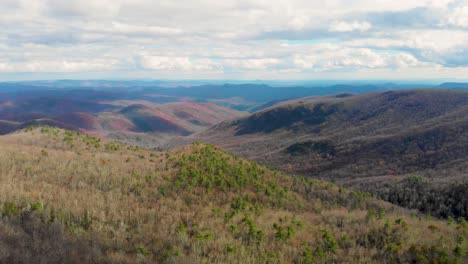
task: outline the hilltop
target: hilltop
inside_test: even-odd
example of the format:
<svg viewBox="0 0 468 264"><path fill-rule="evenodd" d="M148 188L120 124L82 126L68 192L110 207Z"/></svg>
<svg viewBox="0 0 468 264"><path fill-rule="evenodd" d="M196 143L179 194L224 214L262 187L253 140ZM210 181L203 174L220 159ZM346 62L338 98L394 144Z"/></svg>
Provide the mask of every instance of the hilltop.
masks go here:
<svg viewBox="0 0 468 264"><path fill-rule="evenodd" d="M393 201L401 200L406 198L389 198L387 193L397 192L391 186L413 175L423 176L432 186L445 187L455 182L456 186L450 186L440 193L450 193L451 188L464 184L468 171L468 91L432 90L405 90L355 95L304 98L280 103L246 117L224 122L213 127L208 130L185 139L186 141L195 140L211 143L238 155L294 173L333 181L342 185L372 192ZM430 210L425 203L417 205L413 201L411 207L428 210L436 215L449 216L453 208L463 206L455 214L468 216L468 207L462 198L461 204L431 204ZM173 143L182 144L184 139L179 139ZM427 200L440 200L440 198L432 197Z"/></svg>
<svg viewBox="0 0 468 264"><path fill-rule="evenodd" d="M464 250L468 236L468 225L464 220L445 222L421 216L376 199L363 192L351 191L326 182L288 175L229 154L211 145L196 143L167 152L154 151L96 138L86 135L50 127L29 128L0 138L0 262L15 263L45 262L50 263L130 263L141 262L184 263L342 263L351 260L362 263L417 262L457 263L467 261Z"/></svg>

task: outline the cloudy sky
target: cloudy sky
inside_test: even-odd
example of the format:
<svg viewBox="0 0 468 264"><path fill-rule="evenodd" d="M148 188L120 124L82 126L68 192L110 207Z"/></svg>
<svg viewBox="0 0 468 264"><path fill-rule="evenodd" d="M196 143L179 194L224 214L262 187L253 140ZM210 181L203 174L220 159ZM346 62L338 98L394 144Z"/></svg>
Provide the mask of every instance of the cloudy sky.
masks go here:
<svg viewBox="0 0 468 264"><path fill-rule="evenodd" d="M468 79L468 0L212 0L0 0L0 80L33 79L94 78L209 79L418 79L449 78Z"/></svg>

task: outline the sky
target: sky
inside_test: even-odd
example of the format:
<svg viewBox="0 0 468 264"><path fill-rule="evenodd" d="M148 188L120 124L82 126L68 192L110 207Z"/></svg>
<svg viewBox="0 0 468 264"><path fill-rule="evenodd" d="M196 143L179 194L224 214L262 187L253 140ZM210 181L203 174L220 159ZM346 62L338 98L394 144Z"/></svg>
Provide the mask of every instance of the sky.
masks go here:
<svg viewBox="0 0 468 264"><path fill-rule="evenodd" d="M236 0L157 0L0 0L0 80L63 79L149 78L154 79L248 79L252 80L375 79L468 79L468 0Z"/></svg>

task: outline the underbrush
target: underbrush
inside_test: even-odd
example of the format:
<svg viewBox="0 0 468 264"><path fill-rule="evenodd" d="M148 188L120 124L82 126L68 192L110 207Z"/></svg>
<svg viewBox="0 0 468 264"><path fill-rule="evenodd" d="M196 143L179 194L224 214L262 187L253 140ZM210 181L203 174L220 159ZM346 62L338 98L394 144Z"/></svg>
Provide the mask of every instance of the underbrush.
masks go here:
<svg viewBox="0 0 468 264"><path fill-rule="evenodd" d="M0 138L0 263L29 263L35 259L43 263L156 263L342 263L351 261L359 263L461 263L465 261L468 235L465 222L445 222L426 217L419 217L407 211L376 199L367 193L351 191L326 182L300 177L293 177L226 153L210 145L198 143L170 152L161 152L114 143L71 132L48 128L38 128Z"/></svg>

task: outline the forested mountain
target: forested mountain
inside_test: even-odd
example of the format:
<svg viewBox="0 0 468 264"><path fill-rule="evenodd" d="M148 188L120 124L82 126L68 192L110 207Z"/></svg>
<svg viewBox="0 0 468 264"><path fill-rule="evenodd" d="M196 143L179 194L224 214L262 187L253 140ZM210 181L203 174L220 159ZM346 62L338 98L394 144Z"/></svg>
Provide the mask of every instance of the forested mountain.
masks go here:
<svg viewBox="0 0 468 264"><path fill-rule="evenodd" d="M406 177L415 174L426 178L432 192L439 193L441 197L435 196L417 205L413 204L409 206L439 215L468 216L467 204L461 201L463 209L449 201L452 195L467 195L458 191L454 194L448 194L455 190L460 190L459 185L464 183L468 174L468 91L430 90L404 90L357 95L335 96L306 98L283 102L244 118L223 122L206 131L185 139L186 141L203 141L215 144L238 155L297 174L329 180L344 185L372 192L396 203L408 204L388 196L388 187L381 191L382 186L392 186L397 182L405 181ZM184 139L179 139L173 144L181 144ZM423 208L430 203L431 210ZM437 192L439 187L446 189ZM398 191L392 188L390 192ZM445 201L438 204L441 199Z"/></svg>
<svg viewBox="0 0 468 264"><path fill-rule="evenodd" d="M289 175L234 156L210 145L197 143L167 152L159 152L99 139L86 135L50 127L26 129L0 138L0 263L201 263L346 263L351 259L358 263L461 263L467 261L465 254L468 236L468 225L466 221L441 221L417 214L378 200L365 193L353 191L322 181Z"/></svg>

